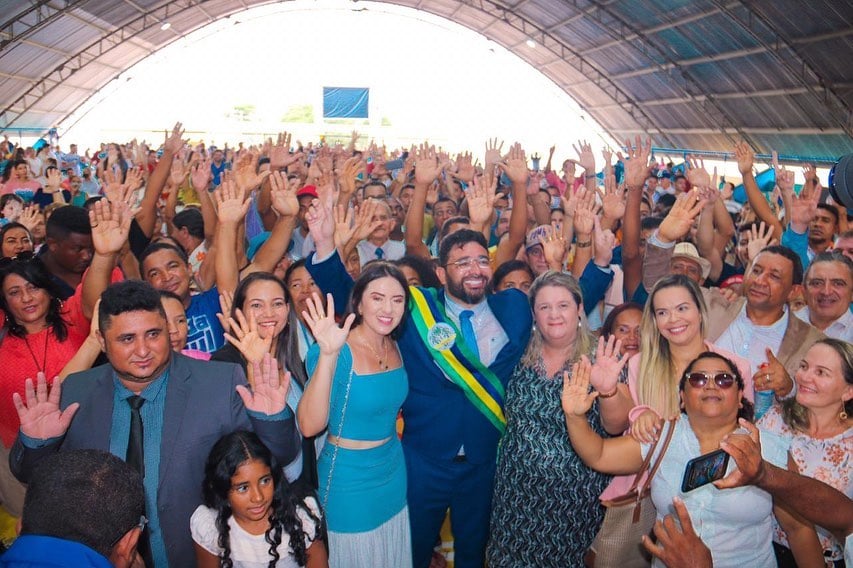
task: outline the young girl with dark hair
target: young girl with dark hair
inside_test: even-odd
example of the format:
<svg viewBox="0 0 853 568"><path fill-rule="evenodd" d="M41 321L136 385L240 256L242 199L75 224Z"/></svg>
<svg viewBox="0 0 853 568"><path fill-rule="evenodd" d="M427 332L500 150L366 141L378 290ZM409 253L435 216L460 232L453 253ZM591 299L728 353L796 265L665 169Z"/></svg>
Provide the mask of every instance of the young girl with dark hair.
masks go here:
<svg viewBox="0 0 853 568"><path fill-rule="evenodd" d="M214 446L207 459L202 489L203 501L191 517L190 526L199 568L286 568L300 566L315 568L328 566L322 523L317 502L313 497L297 493L284 477L281 468L275 463L271 453L254 432L238 431L222 437Z"/></svg>

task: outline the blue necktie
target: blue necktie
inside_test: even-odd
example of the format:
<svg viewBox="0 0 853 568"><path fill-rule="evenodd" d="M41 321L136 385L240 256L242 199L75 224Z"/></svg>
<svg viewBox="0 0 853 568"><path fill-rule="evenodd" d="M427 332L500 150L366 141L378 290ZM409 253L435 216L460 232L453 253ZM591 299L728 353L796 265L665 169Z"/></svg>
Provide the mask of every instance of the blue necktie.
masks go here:
<svg viewBox="0 0 853 568"><path fill-rule="evenodd" d="M382 259L384 255L384 250L379 247L377 247L375 251L375 254L377 259L382 260Z"/></svg>
<svg viewBox="0 0 853 568"><path fill-rule="evenodd" d="M474 312L470 310L464 310L459 313L460 326L464 341L477 358L479 358L479 351L477 341L472 322L472 319Z"/></svg>

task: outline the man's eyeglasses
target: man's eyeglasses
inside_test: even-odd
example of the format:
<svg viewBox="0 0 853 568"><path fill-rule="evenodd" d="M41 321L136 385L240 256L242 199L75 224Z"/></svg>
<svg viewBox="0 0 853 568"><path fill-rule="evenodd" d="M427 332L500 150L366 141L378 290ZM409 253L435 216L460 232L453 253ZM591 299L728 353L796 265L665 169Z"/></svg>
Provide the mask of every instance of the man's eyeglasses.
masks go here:
<svg viewBox="0 0 853 568"><path fill-rule="evenodd" d="M702 372L694 372L696 371L686 374L686 379L693 388L703 388L707 385L708 381L713 380L717 387L721 389L729 389L735 384L736 379L731 373L719 373L713 374Z"/></svg>
<svg viewBox="0 0 853 568"><path fill-rule="evenodd" d="M11 257L6 257L0 258L0 268L4 268L10 265L15 262L26 262L30 261L35 257L35 253L31 251L21 251L18 255Z"/></svg>
<svg viewBox="0 0 853 568"><path fill-rule="evenodd" d="M487 268L491 265L489 257L484 256L473 258L465 258L452 262L447 263L448 266L454 266L459 269L466 270L475 265L481 268Z"/></svg>

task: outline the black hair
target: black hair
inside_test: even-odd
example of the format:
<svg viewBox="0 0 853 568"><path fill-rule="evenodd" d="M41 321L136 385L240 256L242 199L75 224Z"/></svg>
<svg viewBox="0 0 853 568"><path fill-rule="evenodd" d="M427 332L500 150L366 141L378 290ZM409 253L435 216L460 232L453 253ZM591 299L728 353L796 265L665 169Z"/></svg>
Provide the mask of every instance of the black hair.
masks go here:
<svg viewBox="0 0 853 568"><path fill-rule="evenodd" d="M5 237L6 233L14 229L21 229L25 230L32 244L34 241L31 231L24 225L18 222L10 222L0 228L0 243L2 243Z"/></svg>
<svg viewBox="0 0 853 568"><path fill-rule="evenodd" d="M293 262L287 269L284 276L284 280L286 287L289 286L289 282L291 277L295 270L302 267L303 269L306 265L306 260L307 259L303 258Z"/></svg>
<svg viewBox="0 0 853 568"><path fill-rule="evenodd" d="M203 217L201 211L194 207L187 207L175 215L173 219L172 224L178 229L186 227L189 234L195 238L204 239L205 237Z"/></svg>
<svg viewBox="0 0 853 568"><path fill-rule="evenodd" d="M12 193L8 193L0 196L0 217L2 217L2 209L5 208L9 201L18 201L23 207L24 203L22 198L16 194Z"/></svg>
<svg viewBox="0 0 853 568"><path fill-rule="evenodd" d="M423 287L430 288L441 288L441 283L436 273L435 268L432 262L419 256L413 255L405 255L394 263L400 266L405 266L414 270L417 274Z"/></svg>
<svg viewBox="0 0 853 568"><path fill-rule="evenodd" d="M833 217L835 221L836 229L838 228L839 220L839 214L838 210L834 207L826 203L819 203L816 208L826 211Z"/></svg>
<svg viewBox="0 0 853 568"><path fill-rule="evenodd" d="M94 204L103 199L105 199L105 196L93 196L86 199L82 207L88 211L94 207Z"/></svg>
<svg viewBox="0 0 853 568"><path fill-rule="evenodd" d="M57 340L61 342L67 339L67 324L62 316L61 290L53 280L49 271L40 258L36 256L28 256L14 260L8 260L0 269L0 289L7 277L13 274L17 275L36 287L45 290L50 297L46 320ZM10 335L21 338L25 338L27 334L25 327L17 321L9 308L5 293L0 293L0 308L6 315L6 321L5 326Z"/></svg>
<svg viewBox="0 0 853 568"><path fill-rule="evenodd" d="M361 324L362 316L358 313L358 309L361 304L364 292L369 284L375 280L386 277L394 278L401 285L404 296L404 305L403 316L400 322L390 333L391 339L397 339L401 333L406 320L407 312L406 308L409 302L410 295L408 283L400 269L391 262L385 261L374 261L365 265L353 286L347 308L347 315L355 314L353 328Z"/></svg>
<svg viewBox="0 0 853 568"><path fill-rule="evenodd" d="M684 392L688 376L698 361L706 359L716 359L725 363L732 375L735 377L737 388L743 391L745 388L745 383L738 367L732 360L718 353L711 351L707 351L702 353L691 361L687 366L685 372L682 376L679 383L679 392ZM741 406L738 412L737 418L743 418L751 422L754 422L754 404L744 397L742 397L740 402Z"/></svg>
<svg viewBox="0 0 853 568"><path fill-rule="evenodd" d="M163 250L167 250L173 252L178 255L183 262L188 265L188 257L186 252L179 245L175 245L168 242L157 241L148 245L138 257L140 274L145 279L144 268L144 262L150 255Z"/></svg>
<svg viewBox="0 0 853 568"><path fill-rule="evenodd" d="M381 187L386 197L387 197L387 189L383 183L377 180L370 180L361 187L361 193L363 197L368 187L374 186Z"/></svg>
<svg viewBox="0 0 853 568"><path fill-rule="evenodd" d="M447 235L450 230L451 226L455 224L470 224L470 219L466 216L453 216L446 220L442 226L440 230L440 239L444 239Z"/></svg>
<svg viewBox="0 0 853 568"><path fill-rule="evenodd" d="M471 229L462 229L451 234L441 241L439 253L439 263L441 267L446 267L450 253L455 248L459 248L473 242L478 244L488 251L488 245L482 233Z"/></svg>
<svg viewBox="0 0 853 568"><path fill-rule="evenodd" d="M753 228L758 229L759 227L759 223L754 221L738 225L736 229L737 233L741 233L745 231L751 231Z"/></svg>
<svg viewBox="0 0 853 568"><path fill-rule="evenodd" d="M146 282L138 280L127 280L110 285L102 294L98 314L99 329L103 332L109 329L112 317L125 313L137 311L156 312L166 319L165 310L162 305L159 292L152 286Z"/></svg>
<svg viewBox="0 0 853 568"><path fill-rule="evenodd" d="M224 568L234 567L231 558L229 518L233 515L228 497L232 489L231 480L240 466L251 460L257 460L269 467L273 479L274 489L269 519L270 525L265 534L265 540L269 544L270 568L274 568L279 560L278 549L283 531L288 534L290 548L297 564L303 567L307 562L307 550L305 544L305 536L315 541L322 533L322 521L305 504L304 497L296 493L286 479L280 466L272 454L255 433L247 431L236 431L220 438L212 448L206 461L202 492L204 505L217 513L215 524L218 532L218 545L223 551L220 557L220 566ZM303 510L315 523L314 535L306 535L298 510Z"/></svg>
<svg viewBox="0 0 853 568"><path fill-rule="evenodd" d="M506 276L512 272L520 270L527 272L531 279L531 282L536 278L527 262L515 259L502 263L495 271L493 275L492 284L495 291L499 288L502 281Z"/></svg>
<svg viewBox="0 0 853 568"><path fill-rule="evenodd" d="M70 205L55 210L46 221L46 237L56 240L61 240L66 238L71 234L91 235L91 230L88 213L84 208Z"/></svg>
<svg viewBox="0 0 853 568"><path fill-rule="evenodd" d="M183 300L175 293L171 291L167 290L157 290L158 293L161 299L171 299L179 301L183 308Z"/></svg>
<svg viewBox="0 0 853 568"><path fill-rule="evenodd" d="M236 310L241 309L245 315L246 309L244 305L246 301L249 287L254 283L260 281L273 282L281 287L285 301L289 307L286 325L279 337L277 344L275 356L281 369L287 369L302 387L306 385L308 377L303 363L299 355L298 328L296 313L296 309L292 302L288 287L277 277L273 274L268 272L254 272L242 279L235 290L232 304L231 317L236 320Z"/></svg>
<svg viewBox="0 0 853 568"><path fill-rule="evenodd" d="M656 229L660 226L663 221L663 218L656 216L647 216L641 220L641 230L651 230Z"/></svg>
<svg viewBox="0 0 853 568"><path fill-rule="evenodd" d="M658 200L658 204L666 208L670 208L674 205L676 200L676 196L668 193L663 193Z"/></svg>
<svg viewBox="0 0 853 568"><path fill-rule="evenodd" d="M100 450L86 449L59 452L45 458L33 472L28 485L23 508L21 534L50 536L83 544L108 558L113 547L129 531L138 526L145 511L145 496L141 477L134 469L116 456Z"/></svg>
<svg viewBox="0 0 853 568"><path fill-rule="evenodd" d="M441 203L449 202L453 204L457 210L458 212L459 207L458 203L454 200L449 197L441 194L433 205L433 211L435 207L435 206Z"/></svg>
<svg viewBox="0 0 853 568"><path fill-rule="evenodd" d="M606 318L601 327L599 333L601 337L608 338L613 332L613 328L618 317L623 313L630 310L637 310L642 317L643 310L643 306L638 303L629 301L621 304L613 308Z"/></svg>
<svg viewBox="0 0 853 568"><path fill-rule="evenodd" d="M802 262L798 254L788 247L780 245L770 245L761 250L759 254L768 253L779 255L789 260L792 264L792 284L799 285L803 283L804 272ZM754 265L755 259L754 258L753 263Z"/></svg>

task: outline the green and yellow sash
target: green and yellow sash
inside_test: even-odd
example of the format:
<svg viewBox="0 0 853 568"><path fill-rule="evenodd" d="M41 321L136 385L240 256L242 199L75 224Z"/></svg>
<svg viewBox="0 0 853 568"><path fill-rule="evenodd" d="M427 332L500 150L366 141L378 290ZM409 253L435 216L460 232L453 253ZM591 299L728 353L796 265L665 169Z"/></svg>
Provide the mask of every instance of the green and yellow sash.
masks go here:
<svg viewBox="0 0 853 568"><path fill-rule="evenodd" d="M423 343L427 346L431 356L448 378L461 389L472 404L503 434L506 429L506 419L503 412L505 390L499 379L469 348L462 339L462 333L447 317L444 306L439 300L435 290L410 287L410 313ZM437 323L454 331L457 339L442 342L430 337L430 330L434 330Z"/></svg>

